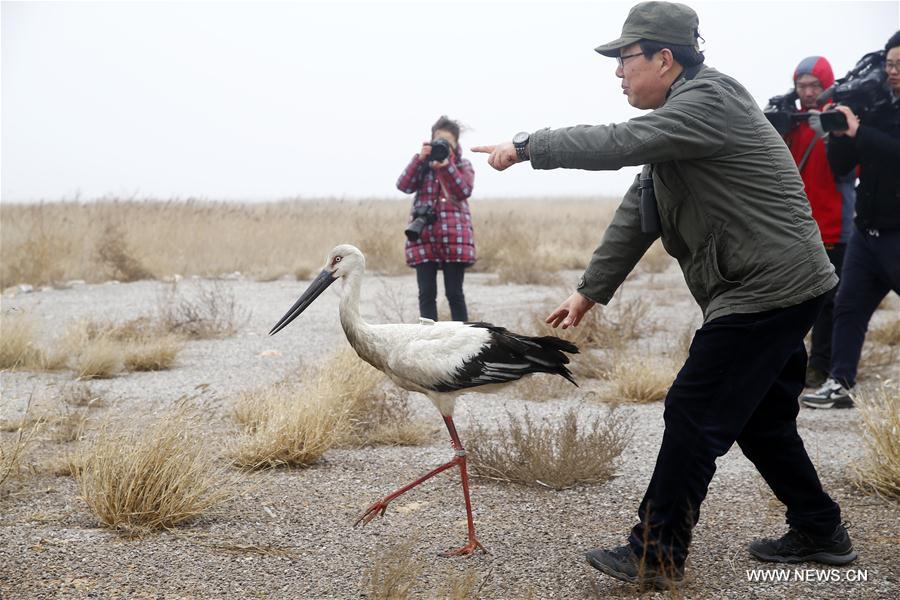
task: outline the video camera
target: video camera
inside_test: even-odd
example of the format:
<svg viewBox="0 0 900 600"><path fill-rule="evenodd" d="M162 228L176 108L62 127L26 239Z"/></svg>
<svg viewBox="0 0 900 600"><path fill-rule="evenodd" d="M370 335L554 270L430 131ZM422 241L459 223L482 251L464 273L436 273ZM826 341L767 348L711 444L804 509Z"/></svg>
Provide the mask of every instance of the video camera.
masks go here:
<svg viewBox="0 0 900 600"><path fill-rule="evenodd" d="M860 115L880 108L890 103L891 99L885 83L886 75L883 68L884 62L884 51L866 53L844 77L839 79L819 96L816 101L819 106L830 101L850 107L855 114ZM809 119L811 115L807 112L799 112L796 108L797 93L792 89L788 93L770 98L763 112L773 126L782 136L786 135L797 122ZM831 109L819 113L822 129L827 132L845 130L848 125L845 115L839 111Z"/></svg>

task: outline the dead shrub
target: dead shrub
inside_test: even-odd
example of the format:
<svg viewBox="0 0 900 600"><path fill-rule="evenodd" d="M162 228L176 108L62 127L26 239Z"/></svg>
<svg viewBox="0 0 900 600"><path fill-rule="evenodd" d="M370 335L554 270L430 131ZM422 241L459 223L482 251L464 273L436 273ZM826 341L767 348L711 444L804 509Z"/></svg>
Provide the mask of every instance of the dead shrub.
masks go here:
<svg viewBox="0 0 900 600"><path fill-rule="evenodd" d="M557 424L546 419L536 423L527 411L520 419L509 412L506 423L496 432L489 431L483 424L475 422L466 441L473 472L482 478L548 487L558 490L568 488L580 483L602 483L612 477L614 461L621 453L631 438L631 426L618 410L611 408L603 415L592 415L583 426L579 427L577 409L569 408Z"/></svg>
<svg viewBox="0 0 900 600"><path fill-rule="evenodd" d="M671 360L648 354L632 352L624 354L604 376L611 384L611 389L604 393L605 399L615 402L626 402L645 403L658 401L664 399L669 388L675 377L676 369Z"/></svg>
<svg viewBox="0 0 900 600"><path fill-rule="evenodd" d="M233 294L220 282L215 281L208 283L196 282L192 295L180 295L178 283L172 283L165 295L159 299L159 317L160 325L163 330L188 339L210 339L232 336L250 317L237 303Z"/></svg>
<svg viewBox="0 0 900 600"><path fill-rule="evenodd" d="M164 413L153 424L121 427L106 422L93 441L83 446L79 459L82 466L76 477L80 496L104 526L129 533L171 528L195 518L228 499L234 492L236 482L219 462L199 427L200 414L180 401L177 406Z"/></svg>
<svg viewBox="0 0 900 600"><path fill-rule="evenodd" d="M364 583L367 597L377 600L402 600L412 597L416 582L424 570L425 565L414 557L413 551L414 541L407 541L383 551L373 562L372 567L367 570Z"/></svg>
<svg viewBox="0 0 900 600"><path fill-rule="evenodd" d="M176 335L165 331L162 324L147 317L140 317L121 324L116 324L87 320L80 321L69 329L63 339L63 347L71 365L80 380L99 379L112 377L123 371L154 371L172 368L183 345L182 339Z"/></svg>
<svg viewBox="0 0 900 600"><path fill-rule="evenodd" d="M133 251L129 248L120 229L112 225L107 225L98 243L96 250L98 262L104 266L110 278L118 281L129 282L145 279L151 279L155 276L133 255Z"/></svg>
<svg viewBox="0 0 900 600"><path fill-rule="evenodd" d="M856 397L856 402L861 418L861 433L868 451L863 459L853 467L856 483L861 489L894 499L900 499L900 421L900 394L896 386L887 381L872 391L859 393Z"/></svg>

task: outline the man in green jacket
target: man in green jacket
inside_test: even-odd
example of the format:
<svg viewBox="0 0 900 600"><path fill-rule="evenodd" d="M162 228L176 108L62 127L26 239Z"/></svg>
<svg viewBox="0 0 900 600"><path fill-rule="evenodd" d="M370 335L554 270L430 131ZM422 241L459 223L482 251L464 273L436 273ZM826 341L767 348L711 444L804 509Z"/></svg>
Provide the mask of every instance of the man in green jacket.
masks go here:
<svg viewBox="0 0 900 600"><path fill-rule="evenodd" d="M490 153L489 164L499 171L528 160L535 169L572 168L610 171L629 165L645 165L616 212L576 289L546 320L553 326L575 327L595 303L606 304L654 240L660 237L666 250L678 260L689 288L704 313L704 324L694 335L688 358L665 398L665 431L652 478L638 512L639 518L624 547L588 551L588 562L605 573L624 580L663 587L680 584L691 535L719 457L736 441L786 507L789 532L779 539L755 540L748 549L760 560L784 562L816 561L843 565L857 558L836 503L825 493L796 429L797 398L803 389L807 357L803 341L837 279L825 253L792 155L745 88L732 78L706 66L697 47L698 17L687 5L664 2L642 2L631 9L620 38L595 50L618 61L616 72L631 106L652 111L622 124L572 127L516 134L512 142L472 150Z"/></svg>

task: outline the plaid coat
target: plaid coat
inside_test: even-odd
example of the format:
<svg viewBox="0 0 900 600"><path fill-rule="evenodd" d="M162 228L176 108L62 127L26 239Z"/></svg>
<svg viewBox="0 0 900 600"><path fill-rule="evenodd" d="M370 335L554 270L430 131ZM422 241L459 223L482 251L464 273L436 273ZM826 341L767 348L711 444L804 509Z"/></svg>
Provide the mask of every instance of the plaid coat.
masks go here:
<svg viewBox="0 0 900 600"><path fill-rule="evenodd" d="M472 265L476 260L473 226L467 198L471 195L474 179L474 173L471 163L459 156L459 150L450 154L448 167L441 169L432 169L415 154L396 182L398 189L405 193L416 193L408 222L412 222L414 209L425 204L432 206L436 214L437 220L423 229L420 239L414 242L406 241L405 248L406 263L411 267L427 262L460 262Z"/></svg>

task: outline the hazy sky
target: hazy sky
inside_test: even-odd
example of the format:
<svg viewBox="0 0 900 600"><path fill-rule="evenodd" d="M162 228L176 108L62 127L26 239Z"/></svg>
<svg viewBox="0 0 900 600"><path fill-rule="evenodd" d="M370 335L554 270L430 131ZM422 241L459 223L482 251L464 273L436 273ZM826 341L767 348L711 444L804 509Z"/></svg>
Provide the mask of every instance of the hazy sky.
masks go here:
<svg viewBox="0 0 900 600"><path fill-rule="evenodd" d="M614 76L615 62L592 51L596 45L617 38L631 2L329 2L259 3L2 3L2 200L121 197L199 197L214 199L268 199L290 197L401 197L394 186L398 174L428 136L431 123L444 112L471 128L462 136L462 147L508 140L519 130L622 121L641 113L628 105ZM739 79L760 102L789 88L794 67L804 57L820 53L828 57L839 77L864 53L880 48L900 24L900 3L894 2L689 2L699 15L708 64ZM619 172L537 171L521 164L502 174L488 169L483 155L468 154L476 169L475 196L620 195L634 175L632 167Z"/></svg>

